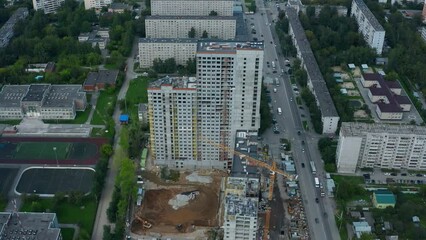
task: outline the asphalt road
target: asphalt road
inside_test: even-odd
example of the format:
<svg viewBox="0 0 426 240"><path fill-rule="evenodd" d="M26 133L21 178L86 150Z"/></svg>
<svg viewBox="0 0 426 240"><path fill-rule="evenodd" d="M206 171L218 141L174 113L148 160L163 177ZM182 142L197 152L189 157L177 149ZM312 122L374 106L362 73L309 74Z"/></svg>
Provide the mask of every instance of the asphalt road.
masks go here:
<svg viewBox="0 0 426 240"><path fill-rule="evenodd" d="M264 76L269 77L273 79L278 78L280 83L279 86L268 86L272 100L272 110L274 115L277 120L277 124L281 132L280 134L274 134L270 128L264 135L265 143L269 143L271 151L277 162L280 162L279 156L280 150L279 138L286 138L290 140L292 144L292 149L298 172L301 189L301 193L310 230L311 239L324 240L340 239L335 222L331 205L332 200L320 197L319 189L315 188L314 183L314 177L309 166L311 159L315 161L317 168L317 175L323 179L324 173L320 156L318 151L316 151L318 136L314 134L304 131L300 114L309 115L305 110L299 109L295 102L295 96L288 75L280 75L283 68L285 59L281 53L278 56L277 52L280 52L279 43L274 31L270 30L275 28L272 19L276 19L278 13L274 3L266 3L270 6L265 6L263 1L258 0L256 4L260 8L256 14L247 16L247 22L250 27L253 22L258 34L252 36L264 41L265 45L264 64ZM276 64L275 75L273 72L272 66L268 68L266 62L271 63L273 60ZM276 112L279 106L282 110L281 116ZM275 223L280 222L279 219L270 220ZM300 167L302 162L305 163L305 168ZM316 203L314 198L319 198L320 202ZM272 89L277 88L276 94ZM318 217L318 224L314 221ZM284 9L284 5L282 4L281 9ZM278 216L272 214L273 218ZM327 212L327 217L323 214Z"/></svg>

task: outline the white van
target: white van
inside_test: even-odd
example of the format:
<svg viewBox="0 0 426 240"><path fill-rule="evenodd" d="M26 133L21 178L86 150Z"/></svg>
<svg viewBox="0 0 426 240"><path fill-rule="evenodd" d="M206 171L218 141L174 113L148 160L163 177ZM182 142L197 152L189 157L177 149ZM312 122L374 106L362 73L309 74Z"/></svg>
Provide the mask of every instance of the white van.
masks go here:
<svg viewBox="0 0 426 240"><path fill-rule="evenodd" d="M278 108L277 111L280 116L282 113L282 112L281 108Z"/></svg>
<svg viewBox="0 0 426 240"><path fill-rule="evenodd" d="M277 89L275 88L273 90L275 94L277 91Z"/></svg>

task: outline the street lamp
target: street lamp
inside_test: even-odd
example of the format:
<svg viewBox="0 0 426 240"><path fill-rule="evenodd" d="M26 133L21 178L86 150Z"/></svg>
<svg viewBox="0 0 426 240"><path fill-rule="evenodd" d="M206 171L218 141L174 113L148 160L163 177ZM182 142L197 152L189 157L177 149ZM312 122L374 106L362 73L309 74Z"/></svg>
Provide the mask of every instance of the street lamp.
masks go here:
<svg viewBox="0 0 426 240"><path fill-rule="evenodd" d="M57 151L56 153L57 148L55 147L53 147L53 150L55 154L55 156L57 167L59 167L59 166L57 155Z"/></svg>

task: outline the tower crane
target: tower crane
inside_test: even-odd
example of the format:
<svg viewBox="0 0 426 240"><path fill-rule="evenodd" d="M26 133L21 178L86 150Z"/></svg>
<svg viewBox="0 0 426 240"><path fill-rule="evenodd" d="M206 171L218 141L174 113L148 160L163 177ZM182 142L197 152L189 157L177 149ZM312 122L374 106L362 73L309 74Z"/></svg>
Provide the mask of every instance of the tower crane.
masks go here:
<svg viewBox="0 0 426 240"><path fill-rule="evenodd" d="M232 153L232 155L237 155L247 160L249 165L261 167L270 170L270 176L268 197L269 203L273 197L274 186L276 175L277 173L288 179L292 180L295 178L293 175L289 174L278 168L276 162L273 160L271 166L267 163L254 158L222 144L215 143L209 140L204 138L208 143L220 148L224 150ZM271 211L271 209L268 205L265 212L265 220L263 236L263 240L267 240L269 236L269 230Z"/></svg>

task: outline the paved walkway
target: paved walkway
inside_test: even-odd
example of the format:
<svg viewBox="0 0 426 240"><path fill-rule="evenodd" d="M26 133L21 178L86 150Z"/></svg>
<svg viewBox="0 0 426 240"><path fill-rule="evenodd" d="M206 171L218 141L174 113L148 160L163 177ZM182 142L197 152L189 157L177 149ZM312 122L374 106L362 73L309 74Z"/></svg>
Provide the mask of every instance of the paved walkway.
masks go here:
<svg viewBox="0 0 426 240"><path fill-rule="evenodd" d="M77 240L80 232L80 226L79 228L78 224L59 224L59 227L62 228L70 228L74 229L74 231L73 240Z"/></svg>

